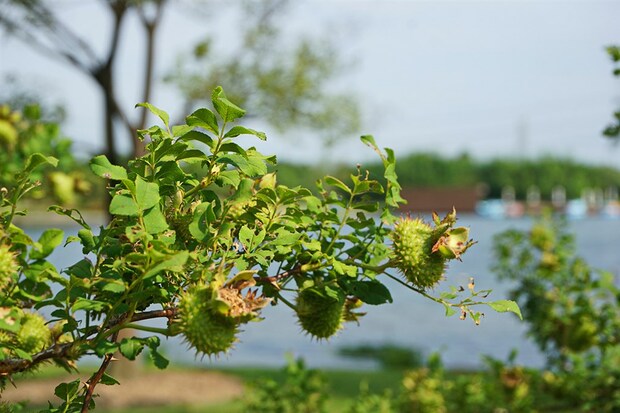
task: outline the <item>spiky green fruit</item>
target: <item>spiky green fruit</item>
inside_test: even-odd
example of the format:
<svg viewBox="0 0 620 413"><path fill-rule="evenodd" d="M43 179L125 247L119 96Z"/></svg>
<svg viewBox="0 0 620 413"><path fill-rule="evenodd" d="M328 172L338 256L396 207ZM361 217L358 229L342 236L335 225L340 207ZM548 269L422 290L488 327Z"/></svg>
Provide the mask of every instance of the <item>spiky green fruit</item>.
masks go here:
<svg viewBox="0 0 620 413"><path fill-rule="evenodd" d="M301 290L297 297L296 310L299 321L303 329L309 334L318 339L322 339L331 337L341 329L344 320L345 312L345 300L328 295L324 289L314 288L308 288Z"/></svg>
<svg viewBox="0 0 620 413"><path fill-rule="evenodd" d="M34 313L25 313L21 321L21 326L16 335L16 341L21 349L31 354L37 353L42 350L50 344L52 340L52 336L50 330L47 326L44 319L41 315Z"/></svg>
<svg viewBox="0 0 620 413"><path fill-rule="evenodd" d="M15 255L11 250L10 252L10 246L6 245L0 245L0 290L3 290L6 286L10 284L13 279L15 274L18 272L19 268Z"/></svg>
<svg viewBox="0 0 620 413"><path fill-rule="evenodd" d="M238 331L238 322L233 318L221 313L215 308L214 293L210 287L197 287L187 291L182 297L179 304L179 318L178 327L190 345L200 353L213 355L224 352L230 349L236 340L236 335Z"/></svg>
<svg viewBox="0 0 620 413"><path fill-rule="evenodd" d="M397 221L391 235L393 252L392 257L392 262L403 274L408 281L415 286L424 289L435 286L441 278L445 270L446 259L439 251L433 252L433 248L438 238L433 228L422 220L407 217Z"/></svg>
<svg viewBox="0 0 620 413"><path fill-rule="evenodd" d="M14 335L8 332L1 330L0 331L0 355L6 356L5 357L10 355L11 351L9 347L10 346L14 345L15 337Z"/></svg>
<svg viewBox="0 0 620 413"><path fill-rule="evenodd" d="M176 239L182 243L186 243L193 240L192 236L189 230L189 226L191 223L193 218L192 215L181 215L171 219L169 222L171 227L176 233Z"/></svg>

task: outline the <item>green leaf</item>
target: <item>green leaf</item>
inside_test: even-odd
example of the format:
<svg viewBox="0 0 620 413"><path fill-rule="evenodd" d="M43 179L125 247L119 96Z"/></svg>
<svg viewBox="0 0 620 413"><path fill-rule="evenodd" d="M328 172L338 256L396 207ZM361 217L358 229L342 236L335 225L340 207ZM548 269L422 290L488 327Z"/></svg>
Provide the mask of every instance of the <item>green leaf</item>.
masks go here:
<svg viewBox="0 0 620 413"><path fill-rule="evenodd" d="M497 312L512 312L516 314L522 321L523 319L522 314L520 309L518 305L515 301L509 300L499 300L497 301L485 303L490 307Z"/></svg>
<svg viewBox="0 0 620 413"><path fill-rule="evenodd" d="M246 152L242 147L237 144L233 142L227 142L223 144L222 144L219 149L219 153L224 153L231 152L239 154L246 158L248 157Z"/></svg>
<svg viewBox="0 0 620 413"><path fill-rule="evenodd" d="M238 235L239 240L242 244L246 250L252 250L257 246L264 240L266 233L264 229L262 229L257 233L253 230L248 227L249 226L244 225L239 231L239 237Z"/></svg>
<svg viewBox="0 0 620 413"><path fill-rule="evenodd" d="M223 171L218 175L217 179L221 181L224 185L230 185L236 188L240 183L241 178L240 177L239 171L232 169L230 170Z"/></svg>
<svg viewBox="0 0 620 413"><path fill-rule="evenodd" d="M145 343L141 340L137 338L126 338L121 341L119 346L119 350L123 356L130 360L135 360L136 358L141 352L144 347Z"/></svg>
<svg viewBox="0 0 620 413"><path fill-rule="evenodd" d="M253 195L252 190L254 184L254 180L246 178L243 178L240 182L236 192L228 199L232 203L236 203L245 202L251 199Z"/></svg>
<svg viewBox="0 0 620 413"><path fill-rule="evenodd" d="M77 379L73 381L68 383L62 383L57 386L54 391L55 395L66 402L68 402L75 397L79 390L81 386L81 379Z"/></svg>
<svg viewBox="0 0 620 413"><path fill-rule="evenodd" d="M349 194L353 193L352 192L351 190L345 183L338 179L332 176L326 176L324 179L327 184L334 186L340 189Z"/></svg>
<svg viewBox="0 0 620 413"><path fill-rule="evenodd" d="M241 126L233 126L223 137L236 137L240 135L253 135L264 141L267 139L265 133Z"/></svg>
<svg viewBox="0 0 620 413"><path fill-rule="evenodd" d="M210 109L202 108L197 110L190 115L186 119L186 123L191 126L197 127L201 127L215 134L215 135L219 135L219 129L216 117Z"/></svg>
<svg viewBox="0 0 620 413"><path fill-rule="evenodd" d="M206 154L200 150L194 149L189 149L180 154L175 160L181 161L185 161L187 163L202 161L206 161L208 158Z"/></svg>
<svg viewBox="0 0 620 413"><path fill-rule="evenodd" d="M378 147L372 135L364 135L360 137L360 140L365 144L376 150L378 150Z"/></svg>
<svg viewBox="0 0 620 413"><path fill-rule="evenodd" d="M378 281L374 280L369 281L355 281L350 284L350 293L366 303L372 305L380 305L389 302L389 303L394 302L388 288Z"/></svg>
<svg viewBox="0 0 620 413"><path fill-rule="evenodd" d="M91 159L89 164L91 169L96 175L108 179L119 180L128 179L126 169L120 166L112 165L105 155L100 155Z"/></svg>
<svg viewBox="0 0 620 413"><path fill-rule="evenodd" d="M215 88L212 94L212 102L215 109L225 122L231 122L245 115L245 110L240 108L228 100L221 86Z"/></svg>
<svg viewBox="0 0 620 413"><path fill-rule="evenodd" d="M169 360L160 353L154 347L150 347L150 350L149 355L155 366L159 369L165 369L169 364Z"/></svg>
<svg viewBox="0 0 620 413"><path fill-rule="evenodd" d="M78 231L78 236L81 243L83 247L83 253L87 254L95 249L96 245L94 236L91 230L83 228Z"/></svg>
<svg viewBox="0 0 620 413"><path fill-rule="evenodd" d="M164 111L158 108L147 102L143 102L145 103L139 103L134 107L142 107L146 108L155 115L160 118L166 127L167 129L169 126L169 115Z"/></svg>
<svg viewBox="0 0 620 413"><path fill-rule="evenodd" d="M137 176L135 183L135 196L137 205L140 211L144 211L153 207L159 203L160 199L159 190L159 186L154 182L147 182L141 178Z"/></svg>
<svg viewBox="0 0 620 413"><path fill-rule="evenodd" d="M120 193L122 194L117 194L113 197L111 202L109 208L110 213L114 215L129 216L137 216L139 213L139 209L138 205L134 199L129 194L125 193Z"/></svg>
<svg viewBox="0 0 620 413"><path fill-rule="evenodd" d="M27 160L24 169L26 173L32 172L37 167L45 164L49 164L56 167L58 163L58 159L54 157L50 156L45 156L40 153L35 153L30 155Z"/></svg>
<svg viewBox="0 0 620 413"><path fill-rule="evenodd" d="M80 212L76 209L66 209L56 205L48 207L48 211L54 212L59 215L63 215L68 217L83 227L83 228L90 229L90 227L85 221L83 217Z"/></svg>
<svg viewBox="0 0 620 413"><path fill-rule="evenodd" d="M86 258L82 259L65 270L66 274L79 278L91 278L93 271L93 265L91 261Z"/></svg>
<svg viewBox="0 0 620 413"><path fill-rule="evenodd" d="M162 232L168 229L168 225L164 215L161 211L157 205L146 212L143 217L143 221L145 226L146 231L150 234L157 234Z"/></svg>
<svg viewBox="0 0 620 413"><path fill-rule="evenodd" d="M180 138L180 140L185 141L194 141L202 143L209 147L212 151L214 149L215 145L213 138L201 132L193 130L187 133Z"/></svg>
<svg viewBox="0 0 620 413"><path fill-rule="evenodd" d="M173 137L180 137L191 131L193 127L190 125L176 125L172 127L172 133Z"/></svg>
<svg viewBox="0 0 620 413"><path fill-rule="evenodd" d="M106 373L104 373L100 380L100 383L104 385L116 385L120 384L120 382L108 374Z"/></svg>
<svg viewBox="0 0 620 413"><path fill-rule="evenodd" d="M332 265L336 273L343 275L347 275L351 277L355 277L357 274L357 267L350 265L348 265L338 261L334 261Z"/></svg>
<svg viewBox="0 0 620 413"><path fill-rule="evenodd" d="M63 231L59 229L52 228L44 231L41 235L37 243L40 244L40 249L34 249L31 251L30 258L35 259L43 259L50 255L56 247L62 243L64 235Z"/></svg>
<svg viewBox="0 0 620 413"><path fill-rule="evenodd" d="M250 177L254 178L265 175L268 171L263 159L259 157L250 155L250 151L248 151L248 156L247 158L241 155L233 153L227 154L218 158L218 162L232 165L238 168L241 172Z"/></svg>
<svg viewBox="0 0 620 413"><path fill-rule="evenodd" d="M114 281L109 281L105 283L101 289L103 290L101 291L107 291L113 293L121 293L125 291L126 290L126 286L122 281L118 280L112 280Z"/></svg>
<svg viewBox="0 0 620 413"><path fill-rule="evenodd" d="M109 304L105 302L83 298L79 297L75 302L71 308L73 312L81 310L90 311L94 311L99 312L104 310L108 308Z"/></svg>
<svg viewBox="0 0 620 413"><path fill-rule="evenodd" d="M212 205L209 203L201 203L195 209L192 221L189 226L190 233L193 237L199 241L205 241L209 236L209 224L215 220L215 216Z"/></svg>
<svg viewBox="0 0 620 413"><path fill-rule="evenodd" d="M189 251L184 250L170 256L163 261L157 264L144 274L144 280L154 276L163 271L181 272L189 256Z"/></svg>
<svg viewBox="0 0 620 413"><path fill-rule="evenodd" d="M456 312L456 310L448 303L443 303L443 304L445 308L445 316L448 317L449 317L455 314Z"/></svg>

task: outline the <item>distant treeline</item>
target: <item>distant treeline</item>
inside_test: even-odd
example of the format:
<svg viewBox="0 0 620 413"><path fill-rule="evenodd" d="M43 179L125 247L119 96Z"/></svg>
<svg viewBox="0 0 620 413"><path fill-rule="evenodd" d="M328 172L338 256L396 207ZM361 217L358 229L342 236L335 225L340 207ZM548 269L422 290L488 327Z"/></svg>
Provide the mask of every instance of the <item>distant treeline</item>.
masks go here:
<svg viewBox="0 0 620 413"><path fill-rule="evenodd" d="M435 188L484 186L487 198L500 198L503 188L510 186L514 189L518 199L525 199L528 188L536 186L544 199L549 199L553 188L559 186L565 187L567 198L579 198L585 189L598 188L605 190L611 187L620 188L620 170L612 167L596 166L579 163L574 160L546 157L533 160L519 159L497 159L486 161L476 160L466 154L452 158L430 153L416 153L397 159L397 173L403 187L431 187ZM345 179L354 169L339 166L326 171L317 171L317 167L282 163L278 165L279 179L287 185L301 184L310 186L309 177L318 176L315 172L328 173ZM373 177L380 178L383 169L379 163L361 165L363 170L368 170Z"/></svg>

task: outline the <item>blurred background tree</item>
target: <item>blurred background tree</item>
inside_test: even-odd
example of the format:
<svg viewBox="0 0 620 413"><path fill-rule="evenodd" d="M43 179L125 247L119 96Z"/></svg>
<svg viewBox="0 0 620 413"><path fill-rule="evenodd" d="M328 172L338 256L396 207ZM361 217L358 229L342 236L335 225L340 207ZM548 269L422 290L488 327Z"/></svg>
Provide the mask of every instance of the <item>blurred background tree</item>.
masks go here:
<svg viewBox="0 0 620 413"><path fill-rule="evenodd" d="M604 129L603 134L608 137L615 139L617 141L620 136L620 109L614 113L614 120ZM616 76L620 76L620 46L615 45L609 46L606 49L614 64L613 74Z"/></svg>
<svg viewBox="0 0 620 413"><path fill-rule="evenodd" d="M182 59L167 80L179 87L188 107L209 99L213 85L223 85L229 92L230 97L249 109L250 114L261 117L281 130L295 126L310 127L323 132L327 142L356 129L359 122L359 112L355 101L348 95L331 93L328 86L340 67L336 53L328 40L317 41L305 38L286 47L280 36L277 18L283 16L288 6L288 0L270 0L244 1L239 0L232 2L232 7L241 7L243 21L241 39L237 50L231 51L231 39L226 39L227 56L217 56L211 46L218 39L213 34L195 46L191 59ZM120 162L119 139L128 139L131 143L132 156L143 154L143 144L137 139L135 131L146 126L148 111L141 109L137 118L130 117L129 110L119 102L117 90L123 71L119 64L118 54L123 44L130 41L128 24L135 25L145 36L144 56L138 58L142 63L141 94L135 101L150 101L157 81L154 68L158 46L158 33L162 20L170 7L199 7L188 3L173 3L166 0L109 0L100 2L112 18L105 52L100 57L94 40L80 34L62 20L60 2L37 0L0 0L0 24L6 32L22 40L26 46L67 64L88 77L99 86L104 102L103 117L106 155L114 165ZM211 19L226 5L213 3L206 18ZM338 107L338 119L332 115L334 107ZM93 13L93 19L101 19L99 15ZM201 3L200 8L204 9L208 5Z"/></svg>

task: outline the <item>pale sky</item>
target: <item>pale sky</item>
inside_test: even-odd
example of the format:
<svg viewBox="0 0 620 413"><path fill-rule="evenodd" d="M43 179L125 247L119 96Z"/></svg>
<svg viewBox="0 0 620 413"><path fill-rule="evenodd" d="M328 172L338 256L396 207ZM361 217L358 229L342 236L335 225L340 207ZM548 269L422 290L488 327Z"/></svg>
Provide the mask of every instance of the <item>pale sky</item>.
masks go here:
<svg viewBox="0 0 620 413"><path fill-rule="evenodd" d="M612 77L612 65L603 48L607 45L620 42L620 1L577 1L334 1L297 1L285 22L288 33L308 32L332 38L351 68L336 84L337 89L351 90L359 99L364 115L362 134L373 134L380 145L394 148L398 156L414 151L432 151L453 155L466 151L475 157L559 155L593 163L620 166L620 146L614 149L600 132L611 120L612 112L620 107L620 79ZM63 64L40 56L19 42L4 35L0 39L0 80L8 73L17 74L23 83L32 84L50 100L65 104L70 114L65 131L82 151L97 151L101 146L101 98L95 85L87 78ZM171 3L159 36L157 71L160 78L172 68L179 53L186 52L208 30L221 29L234 39L234 20L226 20L225 14L216 22L180 11ZM78 32L90 37L101 51L105 37L106 21L95 1L59 0L63 18ZM260 149L281 159L314 162L324 156L313 137L292 132L281 136L265 127L269 140ZM121 52L123 80L119 88L123 105L131 107L140 100L138 89L141 39L138 32L125 33L133 40ZM372 159L372 154L351 136L329 152L330 159L354 162ZM179 97L170 87L159 87L154 97L154 104L179 116Z"/></svg>

